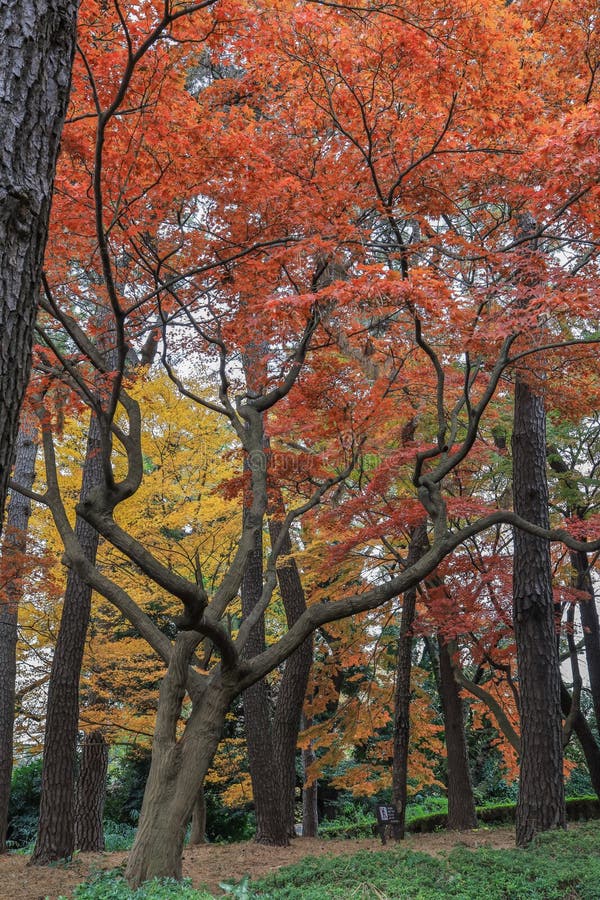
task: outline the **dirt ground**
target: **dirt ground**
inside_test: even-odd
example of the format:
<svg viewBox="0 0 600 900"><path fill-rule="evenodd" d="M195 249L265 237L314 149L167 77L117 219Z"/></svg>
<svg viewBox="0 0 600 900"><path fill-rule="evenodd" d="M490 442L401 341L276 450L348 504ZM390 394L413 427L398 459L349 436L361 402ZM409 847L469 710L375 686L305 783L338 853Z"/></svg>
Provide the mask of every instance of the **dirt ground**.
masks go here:
<svg viewBox="0 0 600 900"><path fill-rule="evenodd" d="M267 847L251 843L205 845L186 849L184 856L184 875L191 878L195 888L205 884L217 895L222 894L218 886L220 881L237 881L247 874L256 878L282 867L296 863L305 857L327 855L336 856L355 853L359 850L377 851L396 846L390 841L384 849L378 839L326 841L318 839L296 838L288 848ZM61 895L71 898L71 891L91 873L100 869L116 868L125 861L127 853L110 853L80 854L71 863L47 867L29 867L27 856L12 854L0 856L0 899L8 900L54 900ZM441 833L421 835L409 835L403 844L406 848L436 855L459 844L474 847L486 846L501 849L514 847L514 828L501 827L490 830L482 829L465 833Z"/></svg>

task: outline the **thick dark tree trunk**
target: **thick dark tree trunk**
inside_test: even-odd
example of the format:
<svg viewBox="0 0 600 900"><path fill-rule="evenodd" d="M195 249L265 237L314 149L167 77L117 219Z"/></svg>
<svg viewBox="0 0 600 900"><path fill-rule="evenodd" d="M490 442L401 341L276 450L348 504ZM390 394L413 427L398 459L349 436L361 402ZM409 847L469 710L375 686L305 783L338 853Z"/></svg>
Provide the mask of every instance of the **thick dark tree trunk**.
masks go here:
<svg viewBox="0 0 600 900"><path fill-rule="evenodd" d="M438 637L440 676L440 696L443 712L447 757L448 828L461 831L468 830L477 826L475 803L469 766L468 753L465 731L464 710L458 686L455 680L449 648L443 638Z"/></svg>
<svg viewBox="0 0 600 900"><path fill-rule="evenodd" d="M22 557L26 550L28 524L31 511L31 502L21 494L13 492L8 503L7 524L2 547L1 576L2 593L0 615L0 852L5 852L13 756L13 739L15 708L16 655L19 604L23 593L22 573ZM34 481L37 446L37 429L22 423L18 433L14 476L15 482L31 490Z"/></svg>
<svg viewBox="0 0 600 900"><path fill-rule="evenodd" d="M76 753L79 715L79 681L91 604L91 588L73 571L69 571L60 625L50 678L45 732L40 811L37 840L30 864L43 865L72 856L75 842L74 813ZM83 499L102 477L100 457L100 438L97 420L92 416L82 479L81 498ZM98 532L78 516L75 527L76 535L88 559L94 563L98 544Z"/></svg>
<svg viewBox="0 0 600 900"><path fill-rule="evenodd" d="M584 715L578 710L574 717L572 727L579 741L583 751L594 791L600 799L600 748ZM561 701L562 711L565 718L570 715L572 704L572 698L567 688L561 680Z"/></svg>
<svg viewBox="0 0 600 900"><path fill-rule="evenodd" d="M271 700L269 686L265 678L246 689L243 695L244 719L250 771L256 818L256 842L284 846L289 843L288 827L281 788L275 769L275 752L271 719ZM245 569L241 591L243 616L247 617L253 609L261 596L263 581L262 533L259 532ZM246 658L250 659L265 650L265 633L264 616L258 622L251 631L244 650Z"/></svg>
<svg viewBox="0 0 600 900"><path fill-rule="evenodd" d="M310 782L307 781L308 772L310 768L316 760L316 756L310 743L302 752L303 789L302 794L302 835L305 837L317 837L318 831L318 783L316 779ZM312 721L303 717L302 722L302 729L310 728Z"/></svg>
<svg viewBox="0 0 600 900"><path fill-rule="evenodd" d="M394 804L398 809L399 823L394 830L394 838L403 839L405 835L405 817L407 798L408 760L409 755L412 652L413 637L412 628L415 613L417 592L415 587L404 594L396 663L396 679L394 705L392 778ZM409 565L418 559L427 549L427 538L426 523L415 528L411 538L408 555Z"/></svg>
<svg viewBox="0 0 600 900"><path fill-rule="evenodd" d="M77 782L75 810L75 848L86 852L99 852L105 849L103 826L103 816L106 793L106 780L108 765L108 747L100 728L84 735L79 774Z"/></svg>
<svg viewBox="0 0 600 900"><path fill-rule="evenodd" d="M539 832L565 825L560 678L553 602L549 542L515 528L514 542L513 609L520 691L521 741L522 750L516 824L517 845L525 845ZM516 377L513 446L513 487L515 512L534 524L548 528L548 492L546 472L546 436L544 403L520 377Z"/></svg>
<svg viewBox="0 0 600 900"><path fill-rule="evenodd" d="M285 846L294 835L294 803L296 776L295 757L303 704L312 660L312 639L307 639L290 657L286 662L275 706L271 716L272 700L266 679L259 682L244 692L244 717L257 825L256 842ZM305 596L295 562L290 556L292 549L290 538L286 535L281 546L281 562L277 569L278 581L289 628L295 623L306 608ZM262 539L259 534L252 555L247 565L242 584L242 609L245 617L254 608L262 589ZM264 617L252 631L245 650L248 659L262 652L265 646ZM284 511L281 501L276 513L281 514L279 520L274 517L269 524L272 545L279 539Z"/></svg>
<svg viewBox="0 0 600 900"><path fill-rule="evenodd" d="M289 835L294 837L295 811L294 806L296 782L296 752L304 702L313 656L313 638L308 638L286 661L273 718L273 745L275 753L274 761L282 797L283 809ZM292 627L306 609L305 595L295 560L290 557L292 548L289 535L282 541L282 554L284 558L277 570L279 586L285 610L288 628ZM270 532L272 545L279 537L281 524L273 518L270 523Z"/></svg>
<svg viewBox="0 0 600 900"><path fill-rule="evenodd" d="M205 844L206 840L206 805L203 785L201 786L197 794L193 809L190 840L190 844L195 845Z"/></svg>
<svg viewBox="0 0 600 900"><path fill-rule="evenodd" d="M78 3L73 0L15 0L0 4L0 34L2 38L2 65L0 75L0 384L0 531L2 522L10 472L15 454L20 409L29 377L33 334L57 154L69 96L71 69L74 51Z"/></svg>

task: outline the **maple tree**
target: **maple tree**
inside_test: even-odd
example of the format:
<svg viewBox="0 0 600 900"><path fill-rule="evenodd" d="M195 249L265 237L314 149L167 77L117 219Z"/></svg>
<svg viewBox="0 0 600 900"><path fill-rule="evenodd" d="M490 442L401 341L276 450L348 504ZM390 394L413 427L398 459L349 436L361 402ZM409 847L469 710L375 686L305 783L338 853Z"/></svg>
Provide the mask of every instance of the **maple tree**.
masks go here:
<svg viewBox="0 0 600 900"><path fill-rule="evenodd" d="M346 9L343 4L217 2L161 16L151 5L131 21L91 2L81 8L81 53L57 186L37 363L38 385L58 377L71 388L70 403L91 407L99 422L102 481L77 505L77 514L184 609L174 641L159 631L122 582L93 566L78 543L61 497L51 411L40 409L47 490L29 493L52 510L70 568L117 607L169 665L160 691L150 776L127 875L133 884L159 873L179 876L183 835L201 782L211 763L231 700L277 668L320 626L375 610L421 583L474 535L504 523L583 553L599 546L493 505L484 490L467 499L456 489L461 478L491 452L495 398L506 396L516 366L526 387L543 383L547 408L565 401L565 382L587 386L580 412L598 401L597 365L588 346L597 341L597 101L589 74L589 33L564 56L561 4L543 21L523 3L379 5ZM189 419L208 413L223 420L244 468L229 489L243 511L234 555L211 588L175 569L121 517L145 480L142 422L154 415L151 396L138 401L131 389L131 356L157 328L163 365L180 391L196 406ZM304 560L303 583L310 601L295 623L254 656L244 657L251 629L273 603L284 541L301 518L307 528L337 531L330 551ZM267 515L270 479L282 492L288 510L261 566L262 585L254 606L233 628L229 618ZM429 545L415 560L406 560L407 537L427 514ZM311 562L341 576L323 589L312 590ZM258 378L246 381L248 355L264 357ZM189 374L204 371L211 394L199 393ZM525 805L520 812L534 830L548 826ZM566 66L557 92L551 48ZM377 551L383 542L398 565L391 572ZM148 42L160 24L170 40ZM524 235L518 231L526 214L536 225ZM108 344L115 358L109 367L103 354ZM542 649L552 657L555 641L549 638ZM562 782L562 758L553 766Z"/></svg>

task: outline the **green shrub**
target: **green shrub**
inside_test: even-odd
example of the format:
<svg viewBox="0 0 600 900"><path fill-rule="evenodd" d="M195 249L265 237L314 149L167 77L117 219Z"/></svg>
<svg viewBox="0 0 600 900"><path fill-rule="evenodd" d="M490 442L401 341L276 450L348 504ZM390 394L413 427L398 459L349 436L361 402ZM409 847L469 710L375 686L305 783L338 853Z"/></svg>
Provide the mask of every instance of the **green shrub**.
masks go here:
<svg viewBox="0 0 600 900"><path fill-rule="evenodd" d="M87 882L78 886L73 893L74 900L172 900L213 900L212 895L204 890L197 891L193 888L189 879L179 882L172 879L155 879L144 883L138 889L133 890L129 887L122 874L120 869L97 873ZM63 896L58 900L67 900Z"/></svg>
<svg viewBox="0 0 600 900"><path fill-rule="evenodd" d="M330 839L355 838L368 838L376 833L374 808L367 814L357 807L351 815L322 823L319 827L319 836ZM406 816L406 831L416 833L429 833L447 827L447 801L443 798L429 798L425 803L408 805ZM515 821L516 805L513 801L477 807L477 815L479 823L493 825L510 824ZM600 818L600 800L592 796L587 797L569 798L566 803L568 821L584 821ZM440 811L423 813L429 807Z"/></svg>
<svg viewBox="0 0 600 900"><path fill-rule="evenodd" d="M7 839L10 848L22 848L27 846L36 838L41 787L42 758L41 757L14 768L12 773L10 802L9 806Z"/></svg>
<svg viewBox="0 0 600 900"><path fill-rule="evenodd" d="M494 850L483 848L475 850L459 847L444 857L438 858L393 847L384 853L361 852L349 857L308 859L295 866L282 869L248 886L247 897L274 900L345 900L349 897L366 900L378 897L397 900L442 900L450 896L458 900L556 900L598 900L600 892L600 835L598 827L587 825L565 831L544 834L527 850Z"/></svg>
<svg viewBox="0 0 600 900"><path fill-rule="evenodd" d="M138 819L148 774L150 769L151 753L149 749L135 745L129 745L125 749L119 748L118 752L112 751L114 755L109 764L105 810L105 816L109 821L131 825L135 825Z"/></svg>
<svg viewBox="0 0 600 900"><path fill-rule="evenodd" d="M105 850L108 852L125 851L131 848L135 834L135 827L121 822L114 822L106 819L104 826Z"/></svg>

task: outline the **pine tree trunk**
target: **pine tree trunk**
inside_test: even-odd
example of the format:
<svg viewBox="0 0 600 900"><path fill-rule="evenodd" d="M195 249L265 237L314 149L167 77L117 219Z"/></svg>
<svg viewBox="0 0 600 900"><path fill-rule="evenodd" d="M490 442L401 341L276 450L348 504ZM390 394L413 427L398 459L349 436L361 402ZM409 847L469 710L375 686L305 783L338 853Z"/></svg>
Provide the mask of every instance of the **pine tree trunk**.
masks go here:
<svg viewBox="0 0 600 900"><path fill-rule="evenodd" d="M22 0L0 4L0 34L2 38L2 65L0 73L0 384L0 526L1 530L9 477L15 455L20 409L29 377L32 342L56 161L69 96L71 69L75 45L76 20L78 4L73 0Z"/></svg>
<svg viewBox="0 0 600 900"><path fill-rule="evenodd" d="M413 639L412 630L415 613L417 592L415 587L404 594L396 663L396 679L394 705L392 779L394 805L397 807L399 822L394 828L394 838L403 839L405 835L405 818L407 798L408 765L410 734L410 717L412 650ZM415 528L411 538L408 554L408 565L414 563L427 549L427 536L426 523Z"/></svg>
<svg viewBox="0 0 600 900"><path fill-rule="evenodd" d="M77 782L75 810L75 848L87 852L99 852L105 849L103 826L103 816L106 793L106 780L108 765L108 747L101 730L97 729L85 735L83 743L79 774Z"/></svg>
<svg viewBox="0 0 600 900"><path fill-rule="evenodd" d="M312 638L308 638L286 661L273 718L273 745L275 753L274 761L282 796L283 810L289 836L295 836L296 752L304 702L313 656ZM294 559L290 557L292 545L288 534L282 544L282 555L286 559L277 567L278 579L288 628L292 627L306 609L306 601L300 576ZM272 544L279 537L280 525L275 519L269 524Z"/></svg>
<svg viewBox="0 0 600 900"><path fill-rule="evenodd" d="M243 696L244 720L256 819L256 834L255 839L258 843L285 846L289 843L288 829L281 788L275 766L275 754L271 718L271 699L267 679L263 679L245 690ZM243 617L248 616L261 596L263 580L262 532L259 532L246 566L241 591ZM244 650L245 657L250 659L263 651L265 647L265 633L264 616L251 631Z"/></svg>
<svg viewBox="0 0 600 900"><path fill-rule="evenodd" d="M79 715L79 687L80 673L91 607L91 588L74 571L69 571L60 625L50 678L45 732L40 811L37 840L30 864L43 865L72 856L75 844L74 810L76 755ZM97 420L91 417L82 481L81 496L82 500L102 477L100 457L100 438ZM95 561L98 543L98 532L78 516L75 527L76 535L88 559Z"/></svg>
<svg viewBox="0 0 600 900"><path fill-rule="evenodd" d="M554 615L549 545L548 541L515 528L514 542L513 612L517 653L521 710L521 767L516 822L517 844L523 847L538 833L552 828L565 826L565 811L559 666ZM548 528L548 492L546 472L546 436L544 403L521 378L516 377L513 446L513 487L515 512L534 524Z"/></svg>
<svg viewBox="0 0 600 900"><path fill-rule="evenodd" d="M295 758L303 704L312 660L312 639L308 638L286 661L275 707L271 715L272 701L268 685L264 679L244 692L244 717L257 826L256 842L284 847L294 835L294 802L296 777ZM288 626L292 626L306 608L304 593L295 561L289 558L292 548L288 535L282 542L282 562L278 567L277 574ZM262 536L258 535L255 548L248 562L242 585L242 608L244 616L248 615L258 600L262 589ZM262 652L265 645L264 616L252 631L245 649L247 659ZM271 542L278 540L281 526L276 518L270 522Z"/></svg>
<svg viewBox="0 0 600 900"><path fill-rule="evenodd" d="M19 606L23 593L22 572L22 555L26 552L28 524L31 511L31 502L21 494L13 492L10 497L1 559L3 592L0 617L0 852L5 852L13 757L13 746L15 707L16 657L18 614ZM14 480L23 487L31 489L33 485L37 450L37 430L23 423L18 433L14 474Z"/></svg>
<svg viewBox="0 0 600 900"><path fill-rule="evenodd" d="M255 840L260 843L284 846L289 843L287 825L283 808L281 790L274 772L274 750L272 736L270 690L265 678L243 692L244 721L256 820L256 831ZM247 616L257 601L262 588L262 538L260 534L256 546L248 561L242 584L242 615ZM251 658L264 650L265 644L264 617L261 618L249 636L245 649L245 658Z"/></svg>
<svg viewBox="0 0 600 900"><path fill-rule="evenodd" d="M465 731L463 703L454 677L449 648L443 638L438 636L440 675L440 693L444 722L447 757L448 828L460 831L468 830L477 827L475 803L469 766L468 752Z"/></svg>

